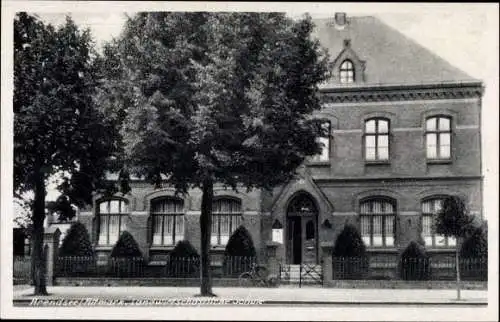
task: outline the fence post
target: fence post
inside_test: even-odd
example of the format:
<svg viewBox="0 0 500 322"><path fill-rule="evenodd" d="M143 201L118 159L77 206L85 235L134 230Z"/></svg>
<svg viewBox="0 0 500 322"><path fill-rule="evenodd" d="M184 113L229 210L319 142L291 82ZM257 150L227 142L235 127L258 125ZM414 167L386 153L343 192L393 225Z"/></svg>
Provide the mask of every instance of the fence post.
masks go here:
<svg viewBox="0 0 500 322"><path fill-rule="evenodd" d="M44 249L46 249L45 258L45 263L46 271L45 269L46 279L46 285L51 287L54 283L55 275L56 263L58 256L59 239L61 234L60 230L56 227L49 227L44 230L44 236L43 241L44 245Z"/></svg>
<svg viewBox="0 0 500 322"><path fill-rule="evenodd" d="M323 242L321 243L322 255L321 261L322 267L322 276L323 286L327 286L329 282L333 280L333 256L332 258L333 252L333 243L329 242Z"/></svg>

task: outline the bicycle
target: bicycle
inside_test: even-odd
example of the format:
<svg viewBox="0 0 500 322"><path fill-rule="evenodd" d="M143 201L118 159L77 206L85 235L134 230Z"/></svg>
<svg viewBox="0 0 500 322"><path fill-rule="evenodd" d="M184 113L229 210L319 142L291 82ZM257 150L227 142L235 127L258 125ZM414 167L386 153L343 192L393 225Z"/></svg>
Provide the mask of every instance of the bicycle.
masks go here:
<svg viewBox="0 0 500 322"><path fill-rule="evenodd" d="M239 282L240 286L244 287L257 286L268 286L269 282L267 278L267 270L265 267L259 266L255 263L251 263L251 270L243 273L239 277Z"/></svg>

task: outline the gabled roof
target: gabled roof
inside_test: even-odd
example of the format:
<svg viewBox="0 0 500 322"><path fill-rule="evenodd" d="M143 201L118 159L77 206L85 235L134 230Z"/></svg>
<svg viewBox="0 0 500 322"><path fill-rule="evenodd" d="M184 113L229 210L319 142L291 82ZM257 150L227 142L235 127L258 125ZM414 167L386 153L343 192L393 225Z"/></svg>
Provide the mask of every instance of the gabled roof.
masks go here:
<svg viewBox="0 0 500 322"><path fill-rule="evenodd" d="M478 81L452 65L445 60L375 17L365 16L361 17L348 17L348 24L342 29L336 28L333 22L335 18L319 19L313 19L316 26L313 32L313 36L319 39L323 47L327 48L333 62L344 48L344 39L350 39L350 46L359 58L366 62L364 74L365 78L364 85L373 85L377 84L384 85L392 84L396 85L450 83L465 83ZM326 87L332 86L337 87L341 85L333 78Z"/></svg>

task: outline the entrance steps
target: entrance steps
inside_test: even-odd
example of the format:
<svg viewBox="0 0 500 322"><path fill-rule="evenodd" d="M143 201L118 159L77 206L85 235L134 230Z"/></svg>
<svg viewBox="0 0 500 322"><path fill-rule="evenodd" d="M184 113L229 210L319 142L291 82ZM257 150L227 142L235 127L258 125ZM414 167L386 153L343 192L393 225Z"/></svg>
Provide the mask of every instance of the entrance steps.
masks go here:
<svg viewBox="0 0 500 322"><path fill-rule="evenodd" d="M281 266L280 276L281 278L281 282L293 284L300 284L298 283L307 284L322 284L322 266L318 264L285 264Z"/></svg>

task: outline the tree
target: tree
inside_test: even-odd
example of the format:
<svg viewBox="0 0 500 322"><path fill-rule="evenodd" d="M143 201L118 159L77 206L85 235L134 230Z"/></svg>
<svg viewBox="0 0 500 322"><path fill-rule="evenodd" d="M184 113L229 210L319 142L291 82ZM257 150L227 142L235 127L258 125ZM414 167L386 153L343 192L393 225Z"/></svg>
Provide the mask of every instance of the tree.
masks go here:
<svg viewBox="0 0 500 322"><path fill-rule="evenodd" d="M197 187L202 190L202 207L200 220L201 240L201 296L212 296L209 264L209 252L213 187L216 182L235 189L239 187L270 189L293 178L296 168L308 157L321 151L316 139L322 130L318 123L311 119L312 112L320 108L317 85L326 79L328 72L327 55L320 49L319 42L310 38L313 25L310 17L295 22L280 13L153 12L136 14L126 21L123 33L109 50L115 53L105 65L115 67L113 81L120 86L106 88L105 101L116 104L103 104L111 109L118 107L126 115L121 122L121 132L130 169L156 185L169 184L181 193Z"/></svg>
<svg viewBox="0 0 500 322"><path fill-rule="evenodd" d="M14 192L17 197L30 190L33 194L32 217L33 226L32 241L32 272L36 295L46 295L43 254L43 223L45 216L45 200L47 179L53 174L63 172L69 176L59 188L69 199L71 203L78 205L91 201L91 192L101 187L100 183L110 157L115 151L112 125L97 108L93 100L94 89L99 82L99 74L94 63L96 56L89 30L81 31L68 16L64 25L57 28L44 23L34 16L22 12L15 15L14 23L14 95L13 100L14 122Z"/></svg>
<svg viewBox="0 0 500 322"><path fill-rule="evenodd" d="M447 237L452 237L456 238L456 265L457 300L461 300L460 287L460 249L463 238L464 239L471 235L474 230L473 217L470 215L465 203L459 196L449 196L444 199L442 208L437 214L435 222L435 229L437 233Z"/></svg>

